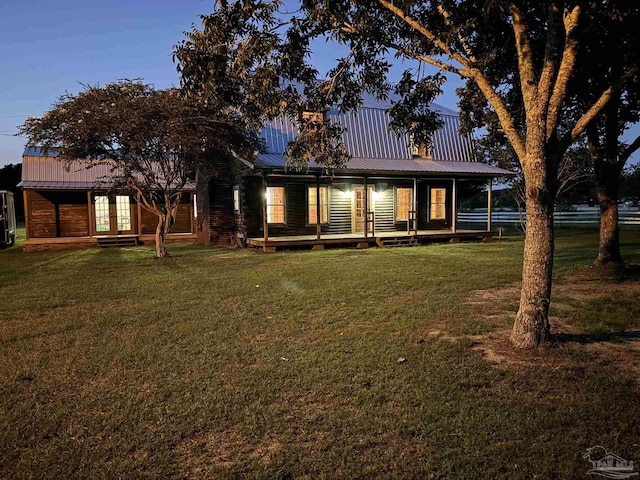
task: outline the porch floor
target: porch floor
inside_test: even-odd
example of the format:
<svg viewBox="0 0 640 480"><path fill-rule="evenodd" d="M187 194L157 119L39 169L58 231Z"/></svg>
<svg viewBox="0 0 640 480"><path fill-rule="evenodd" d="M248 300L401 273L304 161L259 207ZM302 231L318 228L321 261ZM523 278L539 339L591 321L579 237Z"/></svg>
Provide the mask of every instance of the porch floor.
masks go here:
<svg viewBox="0 0 640 480"><path fill-rule="evenodd" d="M364 233L328 234L322 234L319 240L316 235L283 236L271 237L267 240L261 237L247 238L247 246L261 247L266 251L272 252L279 248L284 248L302 246L309 246L320 249L327 245L355 245L359 248L367 248L375 245L384 247L384 241L396 239L400 241L412 239L419 243L434 241L455 241L463 239L491 239L495 233L485 230L457 230L456 233L448 229L445 230L419 230L415 233L403 231L389 231L377 232L364 238Z"/></svg>
<svg viewBox="0 0 640 480"><path fill-rule="evenodd" d="M152 234L142 234L140 235L133 234L129 235L109 235L91 236L69 237L30 238L23 241L23 251L57 250L89 248L98 246L98 239L121 238L136 238L141 242L145 244L153 244L156 237ZM166 243L174 243L196 241L197 235L192 233L171 233L167 235Z"/></svg>

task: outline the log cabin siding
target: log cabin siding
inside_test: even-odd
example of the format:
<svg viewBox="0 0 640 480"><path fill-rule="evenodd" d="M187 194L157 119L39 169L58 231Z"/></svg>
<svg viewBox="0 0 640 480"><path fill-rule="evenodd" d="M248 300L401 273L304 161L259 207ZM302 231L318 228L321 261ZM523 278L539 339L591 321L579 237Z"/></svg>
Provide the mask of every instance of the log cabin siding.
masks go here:
<svg viewBox="0 0 640 480"><path fill-rule="evenodd" d="M28 225L30 237L37 238L76 237L89 235L89 222L86 192L71 192L37 191L27 190L28 202Z"/></svg>
<svg viewBox="0 0 640 480"><path fill-rule="evenodd" d="M191 215L190 194L182 194L181 202L178 206L175 222L169 233L191 233ZM158 222L158 217L153 213L143 208L141 210L141 234L155 234L156 229Z"/></svg>

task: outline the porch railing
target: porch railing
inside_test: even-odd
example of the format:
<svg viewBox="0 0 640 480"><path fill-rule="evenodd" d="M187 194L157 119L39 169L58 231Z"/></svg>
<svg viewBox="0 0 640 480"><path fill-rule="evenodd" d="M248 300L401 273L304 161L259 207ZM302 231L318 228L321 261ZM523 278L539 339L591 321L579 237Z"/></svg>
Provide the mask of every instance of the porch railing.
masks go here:
<svg viewBox="0 0 640 480"><path fill-rule="evenodd" d="M375 212L373 211L368 211L366 215L367 228L366 229L367 235L375 236Z"/></svg>
<svg viewBox="0 0 640 480"><path fill-rule="evenodd" d="M417 212L414 210L409 210L408 212L407 227L407 234L411 234L412 230L416 235L417 233Z"/></svg>

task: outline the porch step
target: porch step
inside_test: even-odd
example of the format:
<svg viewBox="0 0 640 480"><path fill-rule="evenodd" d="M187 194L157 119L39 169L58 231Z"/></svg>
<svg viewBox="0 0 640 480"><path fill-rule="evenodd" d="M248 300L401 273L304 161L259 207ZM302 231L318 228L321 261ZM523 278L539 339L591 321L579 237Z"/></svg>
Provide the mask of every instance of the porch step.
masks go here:
<svg viewBox="0 0 640 480"><path fill-rule="evenodd" d="M410 237L382 238L377 238L376 242L380 248L388 247L390 248L397 247L406 247L417 246L421 244L416 237L412 236Z"/></svg>
<svg viewBox="0 0 640 480"><path fill-rule="evenodd" d="M117 237L97 237L97 246L101 248L131 247L139 246L139 241L137 236L121 236Z"/></svg>

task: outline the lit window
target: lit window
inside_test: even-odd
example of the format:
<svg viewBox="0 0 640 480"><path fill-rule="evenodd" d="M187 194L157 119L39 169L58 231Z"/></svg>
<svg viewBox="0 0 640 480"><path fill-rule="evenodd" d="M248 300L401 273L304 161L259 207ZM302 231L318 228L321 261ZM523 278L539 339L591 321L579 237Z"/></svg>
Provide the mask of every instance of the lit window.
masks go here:
<svg viewBox="0 0 640 480"><path fill-rule="evenodd" d="M430 220L444 220L446 217L446 192L445 188L432 188L430 196Z"/></svg>
<svg viewBox="0 0 640 480"><path fill-rule="evenodd" d="M267 214L267 223L285 223L285 200L284 202L285 194L284 187L267 187L266 192Z"/></svg>
<svg viewBox="0 0 640 480"><path fill-rule="evenodd" d="M117 227L118 231L127 231L131 230L130 205L130 201L129 196L116 196L116 211Z"/></svg>
<svg viewBox="0 0 640 480"><path fill-rule="evenodd" d="M308 224L316 224L317 216L317 205L316 186L308 186L308 211L309 213ZM328 223L328 187L324 186L320 186L320 223Z"/></svg>
<svg viewBox="0 0 640 480"><path fill-rule="evenodd" d="M197 194L194 193L193 196L193 214L194 218L196 218L198 217L197 198Z"/></svg>
<svg viewBox="0 0 640 480"><path fill-rule="evenodd" d="M409 212L411 209L412 204L413 188L406 188L400 187L396 189L396 204L395 217L396 221L404 221L409 219Z"/></svg>
<svg viewBox="0 0 640 480"><path fill-rule="evenodd" d="M109 200L107 196L95 196L95 214L96 232L109 232L111 227L110 226L110 215Z"/></svg>
<svg viewBox="0 0 640 480"><path fill-rule="evenodd" d="M240 197L239 186L237 185L233 187L233 198L234 212L239 212L240 210Z"/></svg>

